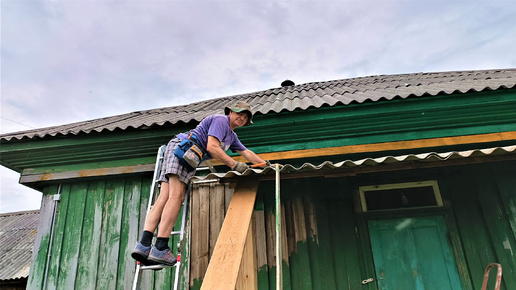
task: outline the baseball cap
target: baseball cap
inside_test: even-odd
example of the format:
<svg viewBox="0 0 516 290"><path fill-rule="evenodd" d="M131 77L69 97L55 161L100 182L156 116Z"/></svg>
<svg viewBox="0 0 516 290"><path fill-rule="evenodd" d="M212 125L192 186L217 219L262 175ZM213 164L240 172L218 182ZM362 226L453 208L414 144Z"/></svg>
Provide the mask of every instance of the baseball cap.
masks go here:
<svg viewBox="0 0 516 290"><path fill-rule="evenodd" d="M229 115L230 111L230 110L235 112L237 113L244 112L248 112L248 120L246 124L243 126L249 126L253 124L252 120L253 116L253 114L251 110L251 107L246 102L242 101L238 101L234 106L229 107L225 107L225 115Z"/></svg>

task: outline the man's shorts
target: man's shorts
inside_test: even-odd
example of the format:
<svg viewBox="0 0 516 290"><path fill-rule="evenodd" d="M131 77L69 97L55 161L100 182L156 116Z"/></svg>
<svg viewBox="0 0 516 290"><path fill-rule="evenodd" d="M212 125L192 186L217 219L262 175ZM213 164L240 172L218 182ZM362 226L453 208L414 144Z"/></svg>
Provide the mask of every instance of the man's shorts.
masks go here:
<svg viewBox="0 0 516 290"><path fill-rule="evenodd" d="M167 145L164 153L164 157L162 165L160 174L159 181L168 183L168 176L172 174L178 176L180 181L186 184L188 184L190 180L195 174L195 170L190 171L183 166L179 161L179 160L174 154L175 149L177 148L181 140L177 138L173 138Z"/></svg>

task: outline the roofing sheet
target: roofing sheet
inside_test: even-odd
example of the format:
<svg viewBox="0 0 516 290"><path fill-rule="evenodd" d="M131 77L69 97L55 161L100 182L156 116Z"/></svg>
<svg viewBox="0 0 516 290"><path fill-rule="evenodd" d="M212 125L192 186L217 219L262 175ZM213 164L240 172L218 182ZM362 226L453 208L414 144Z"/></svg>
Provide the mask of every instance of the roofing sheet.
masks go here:
<svg viewBox="0 0 516 290"><path fill-rule="evenodd" d="M310 163L305 163L299 167L288 164L283 165L280 171L281 175L296 172L304 172L317 171L325 169L330 169L351 168L373 166L384 164L418 162L430 162L479 157L502 155L516 154L516 145L510 145L512 146L498 147L461 151L457 151L441 153L430 152L428 153L402 155L398 156L388 156L376 158L367 158L354 161L352 160L346 160L335 163L328 161L323 162L319 165L315 165ZM249 176L274 174L275 170L272 166L264 169L251 168L242 173L231 171L223 173L211 173L205 176L195 176L193 180L201 181L211 179L230 178L242 176Z"/></svg>
<svg viewBox="0 0 516 290"><path fill-rule="evenodd" d="M320 82L315 82L285 87L275 88L262 91L202 101L185 105L133 112L121 115L52 127L19 132L0 135L1 140L19 139L95 132L108 131L154 126L161 126L168 123L173 124L182 122L199 121L211 114L223 112L223 108L239 100L243 100L249 103L255 112L265 114L272 112L303 110L325 106L347 105L353 103L361 103L369 101L391 100L397 98L419 97L425 95L431 96L441 94L464 93L472 91L478 92L487 90L508 89L516 87L516 69L465 71L384 75L370 76Z"/></svg>
<svg viewBox="0 0 516 290"><path fill-rule="evenodd" d="M0 280L5 280L27 278L29 274L33 248L39 219L39 210L29 211L0 214Z"/></svg>

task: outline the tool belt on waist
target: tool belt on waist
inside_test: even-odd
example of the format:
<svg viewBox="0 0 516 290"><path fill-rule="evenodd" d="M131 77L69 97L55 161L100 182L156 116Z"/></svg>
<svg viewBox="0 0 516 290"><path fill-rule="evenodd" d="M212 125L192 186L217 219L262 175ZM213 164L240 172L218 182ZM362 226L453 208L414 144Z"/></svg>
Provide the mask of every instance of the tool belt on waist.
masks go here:
<svg viewBox="0 0 516 290"><path fill-rule="evenodd" d="M208 157L206 152L202 148L199 144L199 139L194 135L190 133L188 139L181 141L176 149L175 148L174 154L179 160L182 165L186 167L190 171L196 168Z"/></svg>

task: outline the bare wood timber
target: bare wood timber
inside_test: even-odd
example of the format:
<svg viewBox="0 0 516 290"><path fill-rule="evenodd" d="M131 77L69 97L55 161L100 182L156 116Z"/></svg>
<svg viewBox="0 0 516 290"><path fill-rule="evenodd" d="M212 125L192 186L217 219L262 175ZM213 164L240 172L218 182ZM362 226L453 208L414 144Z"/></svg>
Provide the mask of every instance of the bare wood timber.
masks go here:
<svg viewBox="0 0 516 290"><path fill-rule="evenodd" d="M255 239L257 251L256 252L256 265L258 269L262 267L267 265L267 243L266 239L267 239L265 223L265 210L254 211L255 231Z"/></svg>
<svg viewBox="0 0 516 290"><path fill-rule="evenodd" d="M266 250L268 263L269 268L276 266L276 257L275 259L276 248L275 219L274 212L267 210L265 213L266 235L266 244L267 252Z"/></svg>
<svg viewBox="0 0 516 290"><path fill-rule="evenodd" d="M209 219L210 231L210 236L209 242L210 250L209 254L210 260L213 253L214 248L223 223L225 210L225 204L224 200L225 198L224 193L225 185L210 185L210 196L209 194L210 202L210 215Z"/></svg>
<svg viewBox="0 0 516 290"><path fill-rule="evenodd" d="M235 289L238 280L239 272L243 262L245 244L251 228L251 219L259 183L259 179L243 179L237 184L221 230L214 251L201 287L201 289ZM249 283L256 280L256 277L248 279ZM257 287L251 285L245 285L252 289ZM252 275L256 275L256 271L253 271Z"/></svg>
<svg viewBox="0 0 516 290"><path fill-rule="evenodd" d="M243 253L242 262L238 275L235 289L257 289L257 279L256 254L255 232L254 219L252 218L250 222Z"/></svg>
<svg viewBox="0 0 516 290"><path fill-rule="evenodd" d="M209 204L210 189L210 185L200 186L199 194L200 196L200 206L199 217L200 221L199 228L199 238L197 241L197 245L199 248L199 277L205 276L204 275L209 262L209 254L210 236L209 218L210 214L209 210L210 202Z"/></svg>
<svg viewBox="0 0 516 290"><path fill-rule="evenodd" d="M227 183L225 186L225 193L224 191L225 197L225 213L227 213L228 208L233 195L234 190L236 185L236 183Z"/></svg>
<svg viewBox="0 0 516 290"><path fill-rule="evenodd" d="M360 153L388 151L435 147L479 143L488 143L492 142L516 140L516 131L483 134L460 136L433 138L413 140L388 142L342 146L323 148L296 150L278 152L264 153L260 153L260 157L269 160L283 160L314 157L325 156L349 154ZM245 161L244 157L238 156L232 157L237 161ZM212 162L216 165L220 165L223 163Z"/></svg>
<svg viewBox="0 0 516 290"><path fill-rule="evenodd" d="M191 203L190 207L191 217L191 236L190 269L190 286L193 286L194 280L197 278L202 277L200 274L201 271L199 263L200 257L200 252L197 240L200 234L199 231L200 228L199 225L201 222L199 218L200 206L200 194L196 193L199 191L199 186L194 186L193 190L193 194L191 196Z"/></svg>
<svg viewBox="0 0 516 290"><path fill-rule="evenodd" d="M154 171L154 164L145 164L141 165L136 165L106 168L88 169L72 171L42 173L34 174L30 174L31 169L25 169L22 173L20 179L20 183L30 183L44 181L59 180L63 180L77 178L92 177L114 175L135 173L150 172Z"/></svg>

